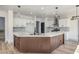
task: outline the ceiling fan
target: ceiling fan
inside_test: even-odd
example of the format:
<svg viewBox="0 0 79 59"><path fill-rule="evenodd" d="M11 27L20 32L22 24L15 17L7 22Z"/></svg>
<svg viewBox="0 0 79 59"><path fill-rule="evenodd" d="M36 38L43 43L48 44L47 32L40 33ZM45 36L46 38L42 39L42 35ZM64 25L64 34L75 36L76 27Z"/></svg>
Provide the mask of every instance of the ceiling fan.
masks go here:
<svg viewBox="0 0 79 59"><path fill-rule="evenodd" d="M71 17L71 20L75 20L79 18L79 15L77 13L78 13L78 9L77 9L79 6L79 5L74 6L76 7L76 11L76 15Z"/></svg>

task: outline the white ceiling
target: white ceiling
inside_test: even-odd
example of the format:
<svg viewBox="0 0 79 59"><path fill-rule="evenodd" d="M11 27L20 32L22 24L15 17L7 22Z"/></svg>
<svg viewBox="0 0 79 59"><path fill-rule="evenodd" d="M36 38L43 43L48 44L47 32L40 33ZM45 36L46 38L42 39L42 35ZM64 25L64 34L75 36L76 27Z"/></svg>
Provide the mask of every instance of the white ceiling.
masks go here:
<svg viewBox="0 0 79 59"><path fill-rule="evenodd" d="M19 8L15 5L0 5L0 9L3 10L13 9L14 13L19 13L17 12L27 15L39 16L46 17L53 17L53 14L54 16L56 11L55 7L59 7L57 11L58 11L58 13L62 19L63 18L74 16L76 12L76 8L75 5L21 5L21 8Z"/></svg>

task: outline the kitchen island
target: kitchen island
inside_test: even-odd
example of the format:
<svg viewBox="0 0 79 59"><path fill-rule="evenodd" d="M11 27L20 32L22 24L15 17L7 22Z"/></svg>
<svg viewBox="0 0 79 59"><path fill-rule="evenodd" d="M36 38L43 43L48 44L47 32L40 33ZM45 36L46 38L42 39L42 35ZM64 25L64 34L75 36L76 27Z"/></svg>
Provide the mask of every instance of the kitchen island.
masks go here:
<svg viewBox="0 0 79 59"><path fill-rule="evenodd" d="M18 50L18 51L23 52L27 53L26 52L32 53L30 52L39 53L50 53L58 47L63 44L64 44L64 33L62 32L55 32L51 33L47 33L39 35L28 35L24 34L14 33L14 45Z"/></svg>

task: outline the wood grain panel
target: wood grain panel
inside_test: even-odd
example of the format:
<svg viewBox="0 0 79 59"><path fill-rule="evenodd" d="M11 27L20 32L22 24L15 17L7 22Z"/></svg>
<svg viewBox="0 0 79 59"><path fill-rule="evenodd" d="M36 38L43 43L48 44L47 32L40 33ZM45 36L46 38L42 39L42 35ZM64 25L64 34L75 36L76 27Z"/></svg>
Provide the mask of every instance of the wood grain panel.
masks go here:
<svg viewBox="0 0 79 59"><path fill-rule="evenodd" d="M60 36L48 37L16 37L15 40L15 47L21 52L33 52L36 53L34 52L41 53L50 53L51 52L62 44L63 44L64 39L63 36L64 35L58 35Z"/></svg>
<svg viewBox="0 0 79 59"><path fill-rule="evenodd" d="M38 38L39 37L29 37L25 38L21 38L20 42L21 40L20 46L20 48L21 46L20 51L29 52L50 52L50 40L49 39L51 38L46 38L42 37Z"/></svg>

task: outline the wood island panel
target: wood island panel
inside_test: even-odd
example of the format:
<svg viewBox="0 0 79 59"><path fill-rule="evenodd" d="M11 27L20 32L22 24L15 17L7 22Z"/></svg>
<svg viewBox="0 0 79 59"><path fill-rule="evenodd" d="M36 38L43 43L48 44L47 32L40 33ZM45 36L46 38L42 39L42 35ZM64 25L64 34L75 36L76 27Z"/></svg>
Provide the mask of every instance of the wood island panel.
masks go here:
<svg viewBox="0 0 79 59"><path fill-rule="evenodd" d="M51 52L62 44L64 44L64 36L63 38L64 34L61 35L52 37L19 37L15 36L14 42L14 46L21 52L26 52L24 53L29 52L32 53L30 52L39 53L51 53Z"/></svg>

